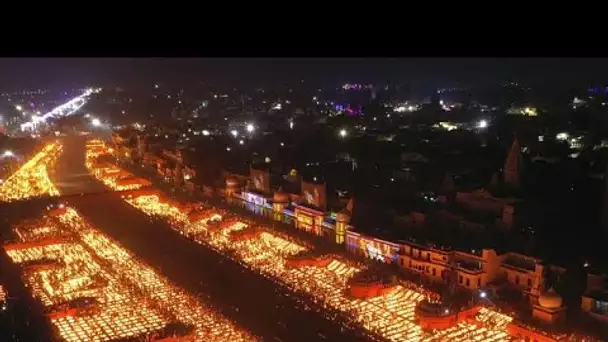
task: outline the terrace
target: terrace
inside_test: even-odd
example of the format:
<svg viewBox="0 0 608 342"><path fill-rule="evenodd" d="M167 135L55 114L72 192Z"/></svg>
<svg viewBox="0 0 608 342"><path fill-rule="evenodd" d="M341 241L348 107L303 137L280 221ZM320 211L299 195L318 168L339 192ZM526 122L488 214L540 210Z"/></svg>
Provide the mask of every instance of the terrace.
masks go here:
<svg viewBox="0 0 608 342"><path fill-rule="evenodd" d="M183 333L196 341L252 341L257 340L233 324L199 303L197 299L172 285L165 279L106 236L92 227L74 210L68 208L49 229L59 230L61 226L68 229L75 235L74 243L54 244L18 250L8 250L7 254L15 262L21 264L45 258L62 261L62 266L49 269L24 271L24 276L35 298L39 299L49 312L48 316L60 337L67 341L102 341L149 336L177 323L194 328L190 332L187 328ZM92 298L91 310L84 310L64 304L81 302L83 298Z"/></svg>
<svg viewBox="0 0 608 342"><path fill-rule="evenodd" d="M345 326L361 326L366 329L369 335L385 341L429 341L440 340L447 337L455 341L464 341L468 339L490 341L510 341L504 326L479 326L479 321L461 324L448 330L433 333L425 332L415 321L414 313L417 303L427 296L424 288L408 283L400 283L391 291L383 295L366 299L354 299L348 295L349 280L363 270L363 266L335 256L325 267L313 266L287 267L287 262L292 256L312 249L303 244L280 237L268 230L260 234L250 234L248 239L230 239L230 233L244 229L248 226L245 220L232 220L216 229L210 230L202 220L196 223L197 231L205 234L192 234L192 225L184 214L174 207L167 206L156 196L142 196L134 198L128 198L127 202L149 215L165 217L177 231L220 252L231 255L252 269L273 279L294 291L306 294L318 305L325 309L322 313L339 312L346 318ZM504 316L491 310L486 310L477 317L484 321L496 316L495 321Z"/></svg>
<svg viewBox="0 0 608 342"><path fill-rule="evenodd" d="M62 147L58 142L47 145L4 182L0 187L0 201L5 202L9 202L28 199L32 197L38 197L46 195L53 196L58 196L59 192L50 180L48 173L48 166L54 163L56 156L62 151Z"/></svg>
<svg viewBox="0 0 608 342"><path fill-rule="evenodd" d="M527 258L513 254L510 254L505 257L502 263L502 266L513 270L527 272L531 272L535 271L536 267L536 261L532 259Z"/></svg>

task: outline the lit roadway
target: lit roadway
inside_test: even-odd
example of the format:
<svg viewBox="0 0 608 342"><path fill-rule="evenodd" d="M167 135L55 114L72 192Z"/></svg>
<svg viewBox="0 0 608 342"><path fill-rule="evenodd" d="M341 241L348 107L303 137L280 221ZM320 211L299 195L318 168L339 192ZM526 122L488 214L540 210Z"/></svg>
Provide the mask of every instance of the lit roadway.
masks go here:
<svg viewBox="0 0 608 342"><path fill-rule="evenodd" d="M101 187L86 171L84 163L84 138L70 137L65 140L64 152L59 162L60 166L56 174L57 186L62 194L77 194L65 197L67 201L90 220L96 226L157 268L172 281L194 294L204 297L222 313L235 321L241 326L268 341L336 342L345 341L353 342L365 340L329 321L316 312L305 310L291 297L285 296L290 292L262 276L239 265L235 262L185 238L160 221L152 221L145 215L122 200L121 194L104 191L100 193Z"/></svg>
<svg viewBox="0 0 608 342"><path fill-rule="evenodd" d="M100 89L87 89L84 93L55 108L49 112L43 115L39 116L32 116L32 120L24 123L21 126L22 131L26 129L33 129L38 124L47 122L45 121L52 118L69 116L73 114L78 111L81 107L85 105L88 99L91 94L96 93L100 91Z"/></svg>

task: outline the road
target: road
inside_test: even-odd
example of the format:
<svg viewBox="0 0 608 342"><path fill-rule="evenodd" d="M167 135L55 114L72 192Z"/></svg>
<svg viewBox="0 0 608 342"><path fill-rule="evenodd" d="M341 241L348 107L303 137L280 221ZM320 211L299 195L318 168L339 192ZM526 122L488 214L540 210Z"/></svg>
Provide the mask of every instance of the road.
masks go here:
<svg viewBox="0 0 608 342"><path fill-rule="evenodd" d="M326 319L319 313L302 308L290 292L272 281L205 247L188 240L162 222L152 220L122 200L119 193L102 192L98 195L70 196L69 203L84 215L97 227L118 241L159 270L172 281L192 293L197 294L239 325L268 341L301 341L306 342L325 341L365 341L350 330L343 330L340 326ZM100 190L100 185L86 171L84 164L84 140L80 138L71 138L66 141L59 169L55 175L61 193L90 193Z"/></svg>

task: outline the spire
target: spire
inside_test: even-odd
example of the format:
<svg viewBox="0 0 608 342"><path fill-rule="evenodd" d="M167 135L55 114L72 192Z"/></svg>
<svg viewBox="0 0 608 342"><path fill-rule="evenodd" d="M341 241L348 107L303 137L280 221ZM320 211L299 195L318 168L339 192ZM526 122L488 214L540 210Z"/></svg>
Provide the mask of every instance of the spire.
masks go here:
<svg viewBox="0 0 608 342"><path fill-rule="evenodd" d="M505 163L504 172L504 179L505 183L517 188L519 184L520 152L521 150L519 142L516 136L515 138L509 152Z"/></svg>
<svg viewBox="0 0 608 342"><path fill-rule="evenodd" d="M346 208L351 214L353 211L354 200L353 197L351 197L348 202L346 206Z"/></svg>

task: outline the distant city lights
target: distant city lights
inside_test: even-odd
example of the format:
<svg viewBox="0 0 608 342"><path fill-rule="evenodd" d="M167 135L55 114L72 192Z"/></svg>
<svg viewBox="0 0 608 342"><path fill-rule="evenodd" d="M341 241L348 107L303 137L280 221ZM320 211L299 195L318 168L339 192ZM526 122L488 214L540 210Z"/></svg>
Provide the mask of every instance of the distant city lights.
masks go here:
<svg viewBox="0 0 608 342"><path fill-rule="evenodd" d="M484 119L480 120L477 124L477 128L478 128L482 129L487 128L488 124L487 120Z"/></svg>
<svg viewBox="0 0 608 342"><path fill-rule="evenodd" d="M207 130L203 130L202 133L204 136L209 136L210 134L211 133Z"/></svg>
<svg viewBox="0 0 608 342"><path fill-rule="evenodd" d="M400 105L393 108L393 111L399 113L412 112L416 110L416 107L412 105Z"/></svg>
<svg viewBox="0 0 608 342"><path fill-rule="evenodd" d="M252 133L255 129L254 125L250 123L246 125L246 128L247 132Z"/></svg>
<svg viewBox="0 0 608 342"><path fill-rule="evenodd" d="M15 108L17 111L22 111L23 109L21 105L16 105Z"/></svg>
<svg viewBox="0 0 608 342"><path fill-rule="evenodd" d="M561 132L556 135L556 139L562 141L564 141L568 139L569 138L569 134L565 132Z"/></svg>

